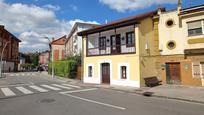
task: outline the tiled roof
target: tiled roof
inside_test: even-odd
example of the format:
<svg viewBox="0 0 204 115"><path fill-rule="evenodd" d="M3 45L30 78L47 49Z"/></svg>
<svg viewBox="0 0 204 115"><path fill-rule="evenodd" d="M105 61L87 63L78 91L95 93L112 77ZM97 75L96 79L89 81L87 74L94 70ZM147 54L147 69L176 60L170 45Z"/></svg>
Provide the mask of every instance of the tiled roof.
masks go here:
<svg viewBox="0 0 204 115"><path fill-rule="evenodd" d="M62 37L55 40L50 43L53 45L64 45L65 43L66 35L62 36Z"/></svg>
<svg viewBox="0 0 204 115"><path fill-rule="evenodd" d="M109 30L120 27L133 24L139 23L140 20L141 22L141 20L146 18L149 17L156 15L157 15L157 13L158 9L163 10L161 11L165 11L165 9L164 8L158 8L157 10L152 11L145 13L133 16L132 16L118 20L102 25L97 26L91 29L85 30L77 33L81 36L94 33L104 31Z"/></svg>

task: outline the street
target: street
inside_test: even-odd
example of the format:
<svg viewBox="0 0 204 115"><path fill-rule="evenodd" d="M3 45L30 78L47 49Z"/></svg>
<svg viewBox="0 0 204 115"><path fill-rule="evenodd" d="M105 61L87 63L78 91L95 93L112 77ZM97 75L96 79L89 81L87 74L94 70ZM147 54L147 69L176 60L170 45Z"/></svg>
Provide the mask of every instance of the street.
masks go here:
<svg viewBox="0 0 204 115"><path fill-rule="evenodd" d="M9 75L5 78L0 79L0 114L3 115L146 115L150 114L159 115L203 115L204 105L200 104L193 103L159 98L151 97L146 97L139 95L130 93L126 93L107 89L99 88L92 86L88 86L82 85L78 83L72 83L57 79L48 77L38 73L20 73L16 74L14 73Z"/></svg>

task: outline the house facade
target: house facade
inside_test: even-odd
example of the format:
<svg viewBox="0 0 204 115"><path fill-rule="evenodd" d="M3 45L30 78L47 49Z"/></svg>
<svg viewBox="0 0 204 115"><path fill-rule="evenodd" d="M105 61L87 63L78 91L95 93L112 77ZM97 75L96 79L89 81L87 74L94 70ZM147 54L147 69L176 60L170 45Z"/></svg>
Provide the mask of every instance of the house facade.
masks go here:
<svg viewBox="0 0 204 115"><path fill-rule="evenodd" d="M159 8L157 10L134 16L111 22L107 24L101 25L88 30L83 31L78 33L78 35L83 36L83 50L82 54L83 58L82 64L83 68L83 83L89 83L100 84L104 83L112 85L119 85L126 86L139 87L144 86L144 82L143 78L147 77L156 76L158 75L156 61L159 54L159 50L158 43L159 45L158 30L158 19L153 18L158 15L158 12L163 12L165 9Z"/></svg>
<svg viewBox="0 0 204 115"><path fill-rule="evenodd" d="M5 28L3 25L0 25L0 53L1 51L0 55L1 57L3 48L6 44L6 47L3 54L2 71L5 72L17 71L18 70L19 56L18 57L19 53L19 42L21 42L21 41L7 30Z"/></svg>
<svg viewBox="0 0 204 115"><path fill-rule="evenodd" d="M64 47L66 36L62 36L62 37L55 40L54 38L51 43L52 50L50 51L52 51L53 61L56 61L64 59L65 55L64 57L64 49L65 51Z"/></svg>
<svg viewBox="0 0 204 115"><path fill-rule="evenodd" d="M204 86L204 22L203 24L204 16L204 5L198 6L182 9L180 3L177 10L168 11L166 12L162 12L159 16L159 43L160 57L158 62L162 68L158 69L160 78L162 79L163 83L172 84L186 85L197 86Z"/></svg>
<svg viewBox="0 0 204 115"><path fill-rule="evenodd" d="M82 50L82 37L77 35L78 32L92 28L97 25L95 24L86 23L76 22L73 27L71 31L65 41L65 57L73 56L77 55L81 55L80 54Z"/></svg>

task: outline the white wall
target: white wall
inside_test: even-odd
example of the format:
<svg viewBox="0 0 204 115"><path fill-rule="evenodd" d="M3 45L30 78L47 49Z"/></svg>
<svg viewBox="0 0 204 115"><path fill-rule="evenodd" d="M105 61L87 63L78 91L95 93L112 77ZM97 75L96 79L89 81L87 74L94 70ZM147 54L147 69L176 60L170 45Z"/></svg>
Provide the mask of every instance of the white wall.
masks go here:
<svg viewBox="0 0 204 115"><path fill-rule="evenodd" d="M200 38L204 38L204 35L193 36L189 37L188 35L188 31L187 22L189 22L199 20L204 20L204 13L203 13L199 15L194 15L194 16L192 15L187 17L183 17L182 22L183 32L183 36L185 39L185 43L184 41L185 47L185 49L191 49L204 48L204 43L189 44L188 45L188 40L191 39ZM204 29L204 24L203 27Z"/></svg>
<svg viewBox="0 0 204 115"><path fill-rule="evenodd" d="M159 48L161 51L161 55L165 55L180 54L184 54L184 39L182 35L183 34L182 29L179 24L179 19L178 14L176 9L175 11L165 12L160 15L159 22ZM168 49L167 47L167 43L170 41L175 41L176 45L175 49ZM174 25L171 27L167 27L166 24L166 22L170 19L172 19L174 21Z"/></svg>

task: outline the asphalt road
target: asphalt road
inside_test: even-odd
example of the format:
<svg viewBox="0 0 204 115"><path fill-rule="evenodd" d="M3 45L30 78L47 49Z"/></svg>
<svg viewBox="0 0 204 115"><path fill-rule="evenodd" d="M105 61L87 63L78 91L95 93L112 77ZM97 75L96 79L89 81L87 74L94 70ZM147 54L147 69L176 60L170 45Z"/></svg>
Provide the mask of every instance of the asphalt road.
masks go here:
<svg viewBox="0 0 204 115"><path fill-rule="evenodd" d="M13 96L5 96L4 92L1 91L0 96L0 115L151 115L204 115L204 105L200 104L171 100L159 98L150 97L146 97L135 94L120 92L112 90L107 89L90 87L90 86L85 87L78 84L74 84L66 83L60 80L56 82L56 79L48 78L38 74L39 75L25 76L11 76L4 79L4 82L0 81L0 88L6 88L10 89L17 95ZM19 81L21 81L19 85L33 92L32 94L22 94L22 92L17 91L16 87L19 87L18 85ZM58 86L58 88L62 90L55 90L43 86L51 86L57 88L53 84L57 84L59 86L64 86L72 88L70 89L66 89ZM47 92L43 92L35 91L29 86L33 86L33 85L47 90ZM12 84L8 83L12 80Z"/></svg>

